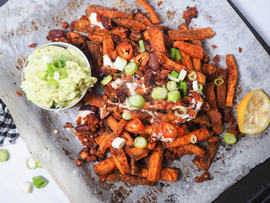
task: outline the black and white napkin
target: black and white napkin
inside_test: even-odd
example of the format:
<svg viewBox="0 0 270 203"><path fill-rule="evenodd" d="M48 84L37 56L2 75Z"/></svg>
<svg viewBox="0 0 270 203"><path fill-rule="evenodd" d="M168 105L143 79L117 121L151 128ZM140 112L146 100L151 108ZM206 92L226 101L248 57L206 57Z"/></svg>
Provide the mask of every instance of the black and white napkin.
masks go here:
<svg viewBox="0 0 270 203"><path fill-rule="evenodd" d="M15 144L15 140L19 135L19 133L18 133L14 122L6 106L0 98L0 146L2 145L7 141L13 144L14 142Z"/></svg>

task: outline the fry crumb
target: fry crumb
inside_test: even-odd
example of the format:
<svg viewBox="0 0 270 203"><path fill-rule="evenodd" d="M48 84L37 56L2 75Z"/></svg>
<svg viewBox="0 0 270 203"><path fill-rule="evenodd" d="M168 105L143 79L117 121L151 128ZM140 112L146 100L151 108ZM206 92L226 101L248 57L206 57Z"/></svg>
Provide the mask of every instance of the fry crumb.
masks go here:
<svg viewBox="0 0 270 203"><path fill-rule="evenodd" d="M66 122L64 126L64 128L73 128L72 124L68 122Z"/></svg>
<svg viewBox="0 0 270 203"><path fill-rule="evenodd" d="M240 46L238 50L239 52L240 54L242 52L242 48Z"/></svg>
<svg viewBox="0 0 270 203"><path fill-rule="evenodd" d="M163 2L164 1L158 1L157 5L160 6Z"/></svg>
<svg viewBox="0 0 270 203"><path fill-rule="evenodd" d="M65 29L69 27L68 23L66 22L64 22L62 26L63 29Z"/></svg>
<svg viewBox="0 0 270 203"><path fill-rule="evenodd" d="M215 63L218 63L219 61L219 55L216 55L213 59L214 64Z"/></svg>
<svg viewBox="0 0 270 203"><path fill-rule="evenodd" d="M17 95L22 96L22 93L20 91L16 91Z"/></svg>
<svg viewBox="0 0 270 203"><path fill-rule="evenodd" d="M37 44L38 43L34 43L30 45L27 47L34 48L35 48Z"/></svg>
<svg viewBox="0 0 270 203"><path fill-rule="evenodd" d="M218 47L216 45L212 45L212 48L215 49Z"/></svg>

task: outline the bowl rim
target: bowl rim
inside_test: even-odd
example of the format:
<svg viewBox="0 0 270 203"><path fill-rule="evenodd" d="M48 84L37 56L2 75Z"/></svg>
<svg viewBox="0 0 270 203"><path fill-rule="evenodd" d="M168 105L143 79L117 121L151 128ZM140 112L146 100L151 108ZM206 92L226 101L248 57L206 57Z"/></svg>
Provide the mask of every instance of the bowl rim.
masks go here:
<svg viewBox="0 0 270 203"><path fill-rule="evenodd" d="M38 47L28 56L26 61L25 62L23 66L22 73L22 83L24 80L24 70L28 62L28 59L29 57L35 50L40 49L46 46L59 46L65 48L71 48L77 51L84 59L86 63L87 67L90 71L90 76L91 74L91 66L89 62L89 61L86 56L80 49L75 46L68 43L62 42L48 42L50 43L42 44L44 45ZM53 111L64 110L68 109L76 105L85 95L88 89L86 89L77 101L73 103L69 106L62 108L47 108L39 105L30 100L33 104L45 110Z"/></svg>

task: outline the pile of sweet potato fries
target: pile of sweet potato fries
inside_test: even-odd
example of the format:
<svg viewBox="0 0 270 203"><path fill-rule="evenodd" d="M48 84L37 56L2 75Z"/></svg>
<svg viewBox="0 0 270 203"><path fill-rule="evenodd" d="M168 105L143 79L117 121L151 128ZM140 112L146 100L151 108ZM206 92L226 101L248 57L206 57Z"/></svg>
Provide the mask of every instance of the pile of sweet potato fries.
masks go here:
<svg viewBox="0 0 270 203"><path fill-rule="evenodd" d="M92 74L101 80L109 76L113 77L101 86L104 92L103 96L92 91L87 94L81 103L80 113L77 118L76 135L85 147L80 153L80 157L77 161L77 166L87 162L98 162L93 169L102 181L124 182L153 186L158 180L174 182L178 179L179 169L164 167L164 163L175 160L186 154L196 154L192 162L205 172L201 177L197 177L194 181L199 182L210 179L208 172L211 162L220 145L220 140L218 135L224 131L223 123L231 124L228 131L238 134L238 129L234 122L231 109L233 105L234 95L237 78L237 68L232 54L226 56L227 69L219 67L209 62L209 58L203 48L201 40L212 38L215 34L210 27L198 29L189 29L186 24L179 25L177 30L173 30L166 26L160 25L161 21L147 0L135 0L144 7L150 16L150 20L140 11L136 9L132 14L125 13L94 5L90 5L86 10L86 14L69 25L70 31L56 30L51 30L46 38L53 41L60 41L70 43L78 47L85 53L92 65ZM153 99L153 89L157 87L165 88L170 80L168 76L174 71L180 75L186 74L182 80L177 82L177 88L181 95L177 100L161 99ZM134 73L128 74L114 66L118 56L129 62L135 62L138 66ZM135 108L129 104L128 99L134 94L142 96L144 101L141 107ZM115 148L111 145L117 137L125 138L124 147ZM148 143L143 147L135 147L134 140L138 137L143 137ZM172 50L177 50L178 56L173 56ZM123 119L124 113L131 117Z"/></svg>

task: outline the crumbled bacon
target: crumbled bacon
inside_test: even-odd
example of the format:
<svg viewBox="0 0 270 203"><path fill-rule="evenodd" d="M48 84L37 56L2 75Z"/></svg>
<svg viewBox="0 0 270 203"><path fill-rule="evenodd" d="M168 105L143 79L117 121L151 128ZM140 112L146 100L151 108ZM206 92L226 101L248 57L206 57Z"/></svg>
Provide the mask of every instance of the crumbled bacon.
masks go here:
<svg viewBox="0 0 270 203"><path fill-rule="evenodd" d="M189 5L186 9L188 10L186 11L184 11L183 13L183 17L185 20L185 22L188 26L190 23L192 18L197 18L198 16L198 12L196 7L189 7Z"/></svg>
<svg viewBox="0 0 270 203"><path fill-rule="evenodd" d="M68 23L66 22L65 21L62 25L62 28L65 29L69 27Z"/></svg>

